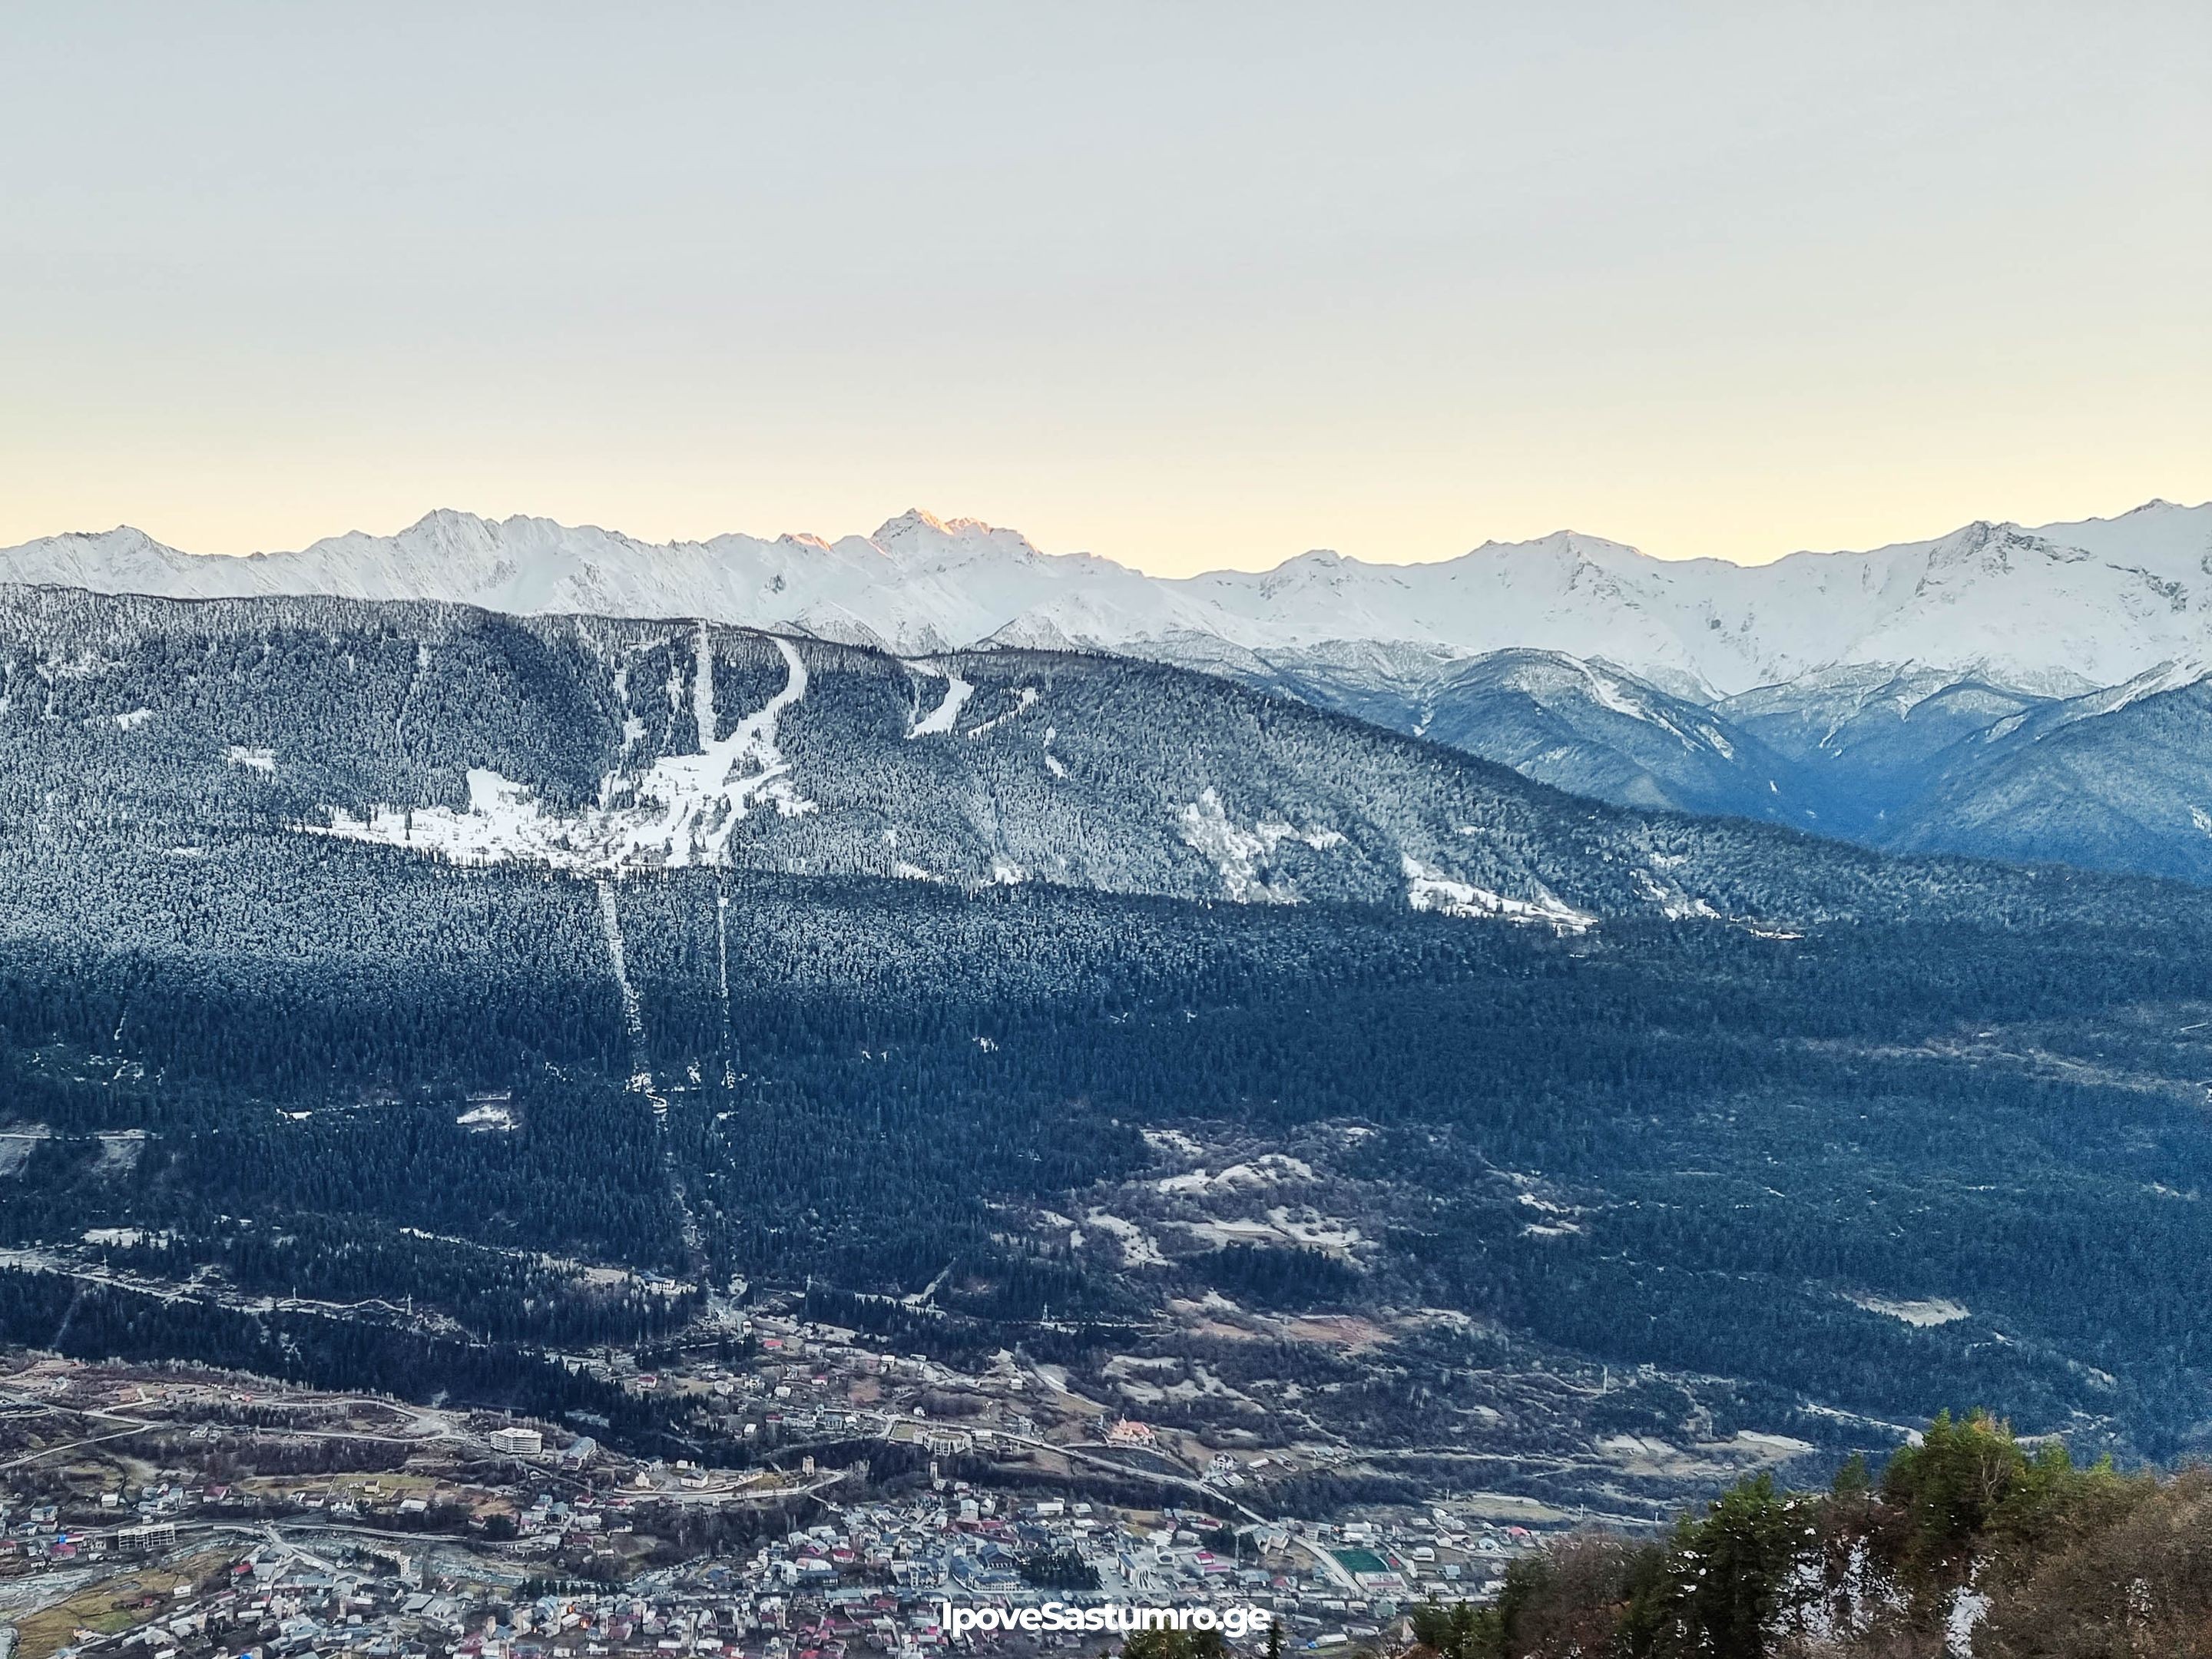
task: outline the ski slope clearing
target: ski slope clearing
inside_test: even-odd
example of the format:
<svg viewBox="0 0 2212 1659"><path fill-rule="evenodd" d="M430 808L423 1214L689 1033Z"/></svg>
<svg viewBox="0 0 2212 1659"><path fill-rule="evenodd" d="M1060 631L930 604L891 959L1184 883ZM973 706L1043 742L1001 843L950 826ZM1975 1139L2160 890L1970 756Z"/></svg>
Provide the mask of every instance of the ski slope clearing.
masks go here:
<svg viewBox="0 0 2212 1659"><path fill-rule="evenodd" d="M468 770L469 809L380 807L361 817L334 810L328 826L307 826L311 833L406 848L461 864L538 863L574 873L599 875L727 863L737 826L764 804L787 817L817 810L792 783L789 764L777 744L779 718L806 694L808 672L794 646L779 636L775 641L787 669L785 686L761 708L738 723L726 737L715 738L714 656L703 623L698 636L691 701L699 735L699 753L659 757L642 775L611 771L601 781L599 804L578 813L549 811L528 787L483 767Z"/></svg>
<svg viewBox="0 0 2212 1659"><path fill-rule="evenodd" d="M938 668L930 664L909 661L905 665L916 673L945 679L947 686L940 702L928 714L917 719L910 726L907 735L909 739L927 736L951 734L960 713L973 695L975 687L955 671Z"/></svg>

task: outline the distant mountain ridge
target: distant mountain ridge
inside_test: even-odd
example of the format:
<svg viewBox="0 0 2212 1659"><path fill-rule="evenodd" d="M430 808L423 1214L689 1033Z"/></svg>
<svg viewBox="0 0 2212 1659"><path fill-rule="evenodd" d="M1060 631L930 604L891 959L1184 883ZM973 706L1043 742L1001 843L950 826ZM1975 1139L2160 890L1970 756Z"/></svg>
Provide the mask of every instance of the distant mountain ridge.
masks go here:
<svg viewBox="0 0 2212 1659"><path fill-rule="evenodd" d="M50 538L0 552L0 580L189 598L305 594L450 600L519 614L692 617L915 653L997 644L1146 655L1183 663L1365 643L1464 659L1525 648L1614 663L1670 694L1710 701L1845 666L1916 665L2048 696L2069 696L2126 681L2170 661L2212 660L2212 507L2153 501L2120 516L2036 526L1978 522L1936 538L1855 553L1796 553L1764 566L1655 559L1619 543L1568 531L1429 564L1380 565L1316 550L1267 571L1158 579L1091 554L1044 554L1017 532L909 511L865 538L719 536L708 541L652 544L610 531L520 516L496 521L440 510L392 537L349 532L301 550L232 558L183 554L131 529Z"/></svg>
<svg viewBox="0 0 2212 1659"><path fill-rule="evenodd" d="M2212 672L2194 663L2164 663L2119 685L2058 699L1924 666L1847 665L1710 703L1675 696L1610 663L1524 649L1462 660L1369 649L1290 653L1216 665L1215 672L1486 758L1557 787L1627 806L1768 821L1892 851L1935 852L2163 875L2212 884Z"/></svg>

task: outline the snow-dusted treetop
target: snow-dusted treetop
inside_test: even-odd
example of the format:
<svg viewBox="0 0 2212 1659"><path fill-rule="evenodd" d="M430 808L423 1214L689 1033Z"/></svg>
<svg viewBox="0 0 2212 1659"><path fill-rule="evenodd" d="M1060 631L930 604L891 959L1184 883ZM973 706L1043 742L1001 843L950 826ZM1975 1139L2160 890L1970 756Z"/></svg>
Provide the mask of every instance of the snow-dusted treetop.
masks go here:
<svg viewBox="0 0 2212 1659"><path fill-rule="evenodd" d="M0 580L191 598L299 593L454 600L506 611L706 617L920 653L988 642L1090 648L1194 659L1357 640L1471 653L1531 647L1607 659L1680 691L1729 694L1848 664L1915 664L1978 672L2028 689L2069 694L2128 680L2162 663L2212 659L2212 507L2153 501L2117 518L2034 526L1978 522L1937 538L1859 552L1797 553L1765 566L1656 559L1625 544L1566 531L1520 544L1488 543L1443 562L1392 566L1310 551L1268 571L1158 579L1090 554L1047 555L1014 531L909 511L864 538L720 536L706 542L648 544L611 531L519 516L497 522L441 509L391 537L350 532L295 550L238 558L187 555L131 529L46 538L0 552Z"/></svg>

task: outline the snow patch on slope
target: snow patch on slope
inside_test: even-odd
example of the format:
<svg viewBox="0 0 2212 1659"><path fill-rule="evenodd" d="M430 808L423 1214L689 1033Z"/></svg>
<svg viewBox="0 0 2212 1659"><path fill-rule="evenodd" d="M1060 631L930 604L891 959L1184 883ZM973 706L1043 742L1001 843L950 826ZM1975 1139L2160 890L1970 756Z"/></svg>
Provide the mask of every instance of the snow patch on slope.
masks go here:
<svg viewBox="0 0 2212 1659"><path fill-rule="evenodd" d="M1549 924L1564 932L1580 932L1595 924L1598 918L1565 903L1538 883L1536 897L1531 901L1510 897L1454 878L1440 868L1401 854L1401 869L1407 884L1407 900L1413 909L1466 918L1488 917Z"/></svg>
<svg viewBox="0 0 2212 1659"><path fill-rule="evenodd" d="M1123 1267L1133 1268L1167 1266L1167 1259L1150 1235L1140 1227L1103 1209L1094 1207L1086 1214L1085 1224L1115 1240Z"/></svg>
<svg viewBox="0 0 2212 1659"><path fill-rule="evenodd" d="M1219 869L1228 896L1237 902L1294 903L1300 901L1294 885L1285 878L1264 876L1261 868L1273 863L1278 851L1285 842L1296 842L1317 851L1344 845L1345 836L1328 828L1299 830L1284 821L1262 821L1247 829L1231 820L1216 790L1210 787L1202 791L1197 801L1183 807L1179 813L1179 831L1183 842L1213 861Z"/></svg>
<svg viewBox="0 0 2212 1659"><path fill-rule="evenodd" d="M1305 1161L1283 1154L1267 1153L1249 1161L1231 1164L1214 1174L1200 1168L1158 1179L1156 1188L1163 1194L1196 1194L1216 1189L1227 1190L1266 1187L1283 1182L1313 1182L1316 1178L1312 1166Z"/></svg>
<svg viewBox="0 0 2212 1659"><path fill-rule="evenodd" d="M1933 1328L1965 1320L1970 1316L1969 1308L1947 1297L1899 1298L1872 1295L1850 1295L1847 1299L1867 1311L1880 1314L1917 1328Z"/></svg>
<svg viewBox="0 0 2212 1659"><path fill-rule="evenodd" d="M1647 871L1637 871L1636 876L1642 896L1660 908L1662 914L1669 920L1716 919L1719 913L1704 899L1689 895L1673 884L1663 882Z"/></svg>

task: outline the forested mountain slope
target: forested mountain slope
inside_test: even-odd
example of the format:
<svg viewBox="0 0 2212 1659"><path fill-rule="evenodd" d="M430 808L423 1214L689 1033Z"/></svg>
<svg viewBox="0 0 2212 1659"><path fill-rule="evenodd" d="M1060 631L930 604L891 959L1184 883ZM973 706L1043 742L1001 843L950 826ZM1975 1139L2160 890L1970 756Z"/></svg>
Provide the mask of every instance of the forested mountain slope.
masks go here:
<svg viewBox="0 0 2212 1659"><path fill-rule="evenodd" d="M1616 803L1765 820L1896 852L1938 853L2212 881L2212 684L2197 664L2166 664L2128 683L2069 698L2048 697L1930 667L1840 667L1711 703L1672 696L1615 666L1543 652L1506 651L1469 660L1348 646L1267 657L1218 653L1199 659L1210 672L1459 749L1572 792Z"/></svg>
<svg viewBox="0 0 2212 1659"><path fill-rule="evenodd" d="M2209 1405L2201 1339L2212 1184L2212 894L2181 885L1880 855L1769 828L1595 806L1437 746L1173 669L1050 653L981 653L917 663L695 624L510 618L453 607L301 599L195 604L15 589L0 621L0 1266L129 1274L168 1288L135 1313L0 1283L0 1335L234 1358L207 1309L259 1321L265 1297L355 1322L374 1298L459 1343L562 1347L653 1340L744 1279L798 1288L912 1345L1049 1340L1078 1367L1133 1340L1193 1343L1242 1395L1181 1407L1194 1421L1287 1410L1292 1373L1333 1432L1507 1456L1533 1432L1482 1392L1499 1364L1653 1365L1671 1377L1568 1402L1587 1434L1783 1432L1819 1446L1875 1443L1930 1398L1984 1400L2034 1425L2161 1453L2198 1443ZM1213 1295L1249 1308L1359 1310L1381 1334L1358 1355L1189 1334L1176 1312Z"/></svg>
<svg viewBox="0 0 2212 1659"><path fill-rule="evenodd" d="M1734 1424L1821 1444L1885 1444L1878 1426L1934 1399L1986 1399L2029 1425L2165 1453L2194 1443L2208 1407L2199 1320L2212 1261L2207 918L2183 902L2046 926L1836 926L1782 939L1711 921L1609 922L1579 935L1369 907L1213 905L1026 886L968 896L929 884L685 869L600 884L512 866L462 870L389 848L246 834L189 860L137 845L87 868L11 837L0 883L0 1012L12 1175L0 1175L0 1242L58 1261L89 1239L114 1267L259 1295L413 1297L484 1337L570 1343L648 1333L680 1305L594 1290L559 1261L610 1261L719 1286L726 1274L929 1302L839 1307L999 1346L1041 1315L1125 1325L1212 1291L1245 1306L1361 1307L1407 1334L1349 1373L1346 1409L1422 1442L1525 1451L1469 1391L1506 1340L1732 1381ZM1683 1426L1624 1396L1611 1421L1665 1437ZM1211 1360L1278 1375L1292 1362L1264 1348ZM1425 1308L1472 1316L1496 1336L1452 1337Z"/></svg>
<svg viewBox="0 0 2212 1659"><path fill-rule="evenodd" d="M695 623L506 617L460 607L307 599L189 603L15 588L0 602L0 823L62 843L107 835L187 842L220 828L377 841L465 863L517 862L597 875L719 863L799 874L875 874L964 884L1026 881L1252 902L1352 901L1578 927L1600 915L1719 915L1793 925L1844 916L1938 915L2069 902L2063 883L1989 867L1896 861L1748 825L1608 809L1441 748L1192 673L1124 659L1010 651L912 659Z"/></svg>
<svg viewBox="0 0 2212 1659"><path fill-rule="evenodd" d="M1506 650L1470 659L1347 645L1270 656L1216 657L1196 664L1251 685L1458 749L1564 790L1624 805L1746 817L1801 827L1822 827L1815 801L1825 781L1707 704L1670 694L1613 665L1544 651Z"/></svg>
<svg viewBox="0 0 2212 1659"><path fill-rule="evenodd" d="M2152 675L2129 685L2039 708L1998 724L1958 746L1931 789L1897 815L1884 840L1901 850L1952 850L1997 858L2054 860L2088 869L2139 871L2212 884L2212 679L2192 671Z"/></svg>
<svg viewBox="0 0 2212 1659"><path fill-rule="evenodd" d="M1805 822L1829 833L1887 845L1898 818L1942 784L1950 767L1966 763L1972 740L2054 700L1936 666L1838 668L1723 700L1713 708L1712 716L1784 762L1806 807Z"/></svg>

